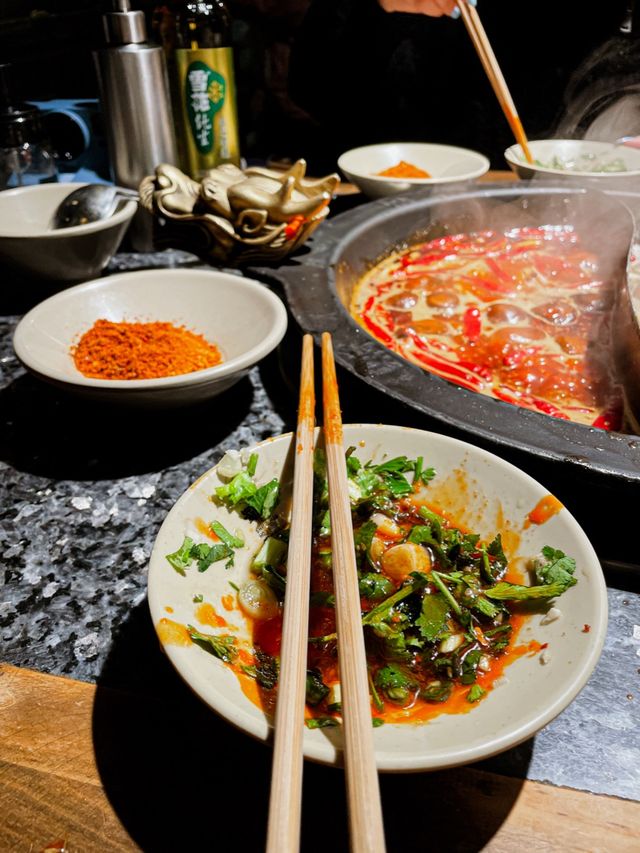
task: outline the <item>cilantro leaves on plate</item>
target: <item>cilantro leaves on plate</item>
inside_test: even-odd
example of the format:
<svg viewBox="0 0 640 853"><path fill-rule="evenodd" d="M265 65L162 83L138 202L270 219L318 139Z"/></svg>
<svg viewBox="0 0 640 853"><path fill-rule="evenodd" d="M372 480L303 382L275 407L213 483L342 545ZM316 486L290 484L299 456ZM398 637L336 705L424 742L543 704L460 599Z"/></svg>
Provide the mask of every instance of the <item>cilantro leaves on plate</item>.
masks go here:
<svg viewBox="0 0 640 853"><path fill-rule="evenodd" d="M187 570L195 560L199 572L204 572L215 562L226 560L225 568L232 567L234 560L234 550L244 546L244 541L230 533L220 522L212 522L211 527L212 531L220 538L221 542L211 545L204 543L195 544L191 537L186 537L178 550L170 554L166 555L166 559L179 575L185 576Z"/></svg>
<svg viewBox="0 0 640 853"><path fill-rule="evenodd" d="M187 629L189 636L194 643L203 649L226 663L232 663L237 655L236 642L236 638L231 635L222 635L216 636L208 634L203 634L191 625L187 625Z"/></svg>

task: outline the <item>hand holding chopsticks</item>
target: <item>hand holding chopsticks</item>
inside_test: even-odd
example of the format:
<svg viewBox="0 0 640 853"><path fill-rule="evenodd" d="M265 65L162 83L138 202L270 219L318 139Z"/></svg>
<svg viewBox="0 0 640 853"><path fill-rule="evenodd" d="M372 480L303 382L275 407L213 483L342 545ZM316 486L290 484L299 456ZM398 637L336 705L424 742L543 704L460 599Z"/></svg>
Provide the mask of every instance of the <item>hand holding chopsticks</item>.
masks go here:
<svg viewBox="0 0 640 853"><path fill-rule="evenodd" d="M361 622L360 600L346 468L341 415L331 337L326 332L322 339L323 397L324 427L332 537L332 548L344 741L344 754L350 823L351 849L355 853L384 853L385 847L381 803L373 745L373 734L365 648ZM268 853L295 853L299 847L302 781L302 748L305 693L312 522L314 398L312 337L307 334L304 338L298 423L296 435L293 498L278 696L275 721L275 736L267 846Z"/></svg>
<svg viewBox="0 0 640 853"><path fill-rule="evenodd" d="M484 69L517 142L519 143L528 162L533 163L533 159L523 127L507 85L476 8L464 0L459 0L458 7L467 30L477 52Z"/></svg>

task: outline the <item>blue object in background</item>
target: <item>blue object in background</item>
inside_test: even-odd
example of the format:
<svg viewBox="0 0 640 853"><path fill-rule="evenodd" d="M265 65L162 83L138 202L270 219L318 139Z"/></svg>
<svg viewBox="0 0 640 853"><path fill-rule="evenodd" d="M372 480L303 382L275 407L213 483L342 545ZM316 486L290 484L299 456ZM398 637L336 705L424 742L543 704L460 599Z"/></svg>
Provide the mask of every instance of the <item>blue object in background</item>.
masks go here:
<svg viewBox="0 0 640 853"><path fill-rule="evenodd" d="M102 130L102 120L98 99L56 99L47 101L29 101L41 110L43 125L56 155L60 182L68 182L111 183L108 158L105 139Z"/></svg>

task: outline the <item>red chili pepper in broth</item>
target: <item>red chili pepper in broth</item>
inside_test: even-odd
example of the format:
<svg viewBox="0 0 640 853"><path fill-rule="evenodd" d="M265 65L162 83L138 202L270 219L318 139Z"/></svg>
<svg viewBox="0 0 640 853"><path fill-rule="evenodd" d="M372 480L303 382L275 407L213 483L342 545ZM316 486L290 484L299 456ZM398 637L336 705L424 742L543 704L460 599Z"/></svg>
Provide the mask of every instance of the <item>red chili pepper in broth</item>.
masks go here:
<svg viewBox="0 0 640 853"><path fill-rule="evenodd" d="M561 419L569 420L569 417L550 403L546 401L535 398L532 398L532 405L538 410L554 417Z"/></svg>
<svg viewBox="0 0 640 853"><path fill-rule="evenodd" d="M430 339L427 346L420 337L414 337L414 342L417 348L421 349L435 359L438 359L438 351L452 357L455 361L443 359L442 364L455 365L474 374L487 382L492 382L493 374L491 369L481 364L460 359L457 354L457 349L437 339Z"/></svg>
<svg viewBox="0 0 640 853"><path fill-rule="evenodd" d="M487 382L491 382L493 378L493 373L491 369L483 365L476 363L460 360L457 363L462 367L479 376Z"/></svg>
<svg viewBox="0 0 640 853"><path fill-rule="evenodd" d="M493 257L488 257L484 260L487 266L498 278L507 283L513 286L513 280L511 276L502 269Z"/></svg>
<svg viewBox="0 0 640 853"><path fill-rule="evenodd" d="M443 260L447 257L445 252L437 252L425 255L421 255L408 261L407 265L416 266L421 266Z"/></svg>
<svg viewBox="0 0 640 853"><path fill-rule="evenodd" d="M420 352L414 352L413 356L427 367L433 373L458 385L472 391L477 392L481 390L481 384L477 380L475 376L471 379L467 378L459 371L453 370L449 370L450 365L444 366ZM451 372L451 378L447 373Z"/></svg>
<svg viewBox="0 0 640 853"><path fill-rule="evenodd" d="M392 288L397 283L392 280L380 284L375 287L375 291L376 295L380 295L385 292Z"/></svg>
<svg viewBox="0 0 640 853"><path fill-rule="evenodd" d="M609 409L596 417L591 426L602 429L616 431L621 428L622 422L622 414L620 409Z"/></svg>
<svg viewBox="0 0 640 853"><path fill-rule="evenodd" d="M564 419L569 419L566 415L550 403L535 397L528 395L523 395L517 396L506 389L493 388L493 393L497 398L507 402L514 403L523 407L541 411L552 416Z"/></svg>
<svg viewBox="0 0 640 853"><path fill-rule="evenodd" d="M375 337L391 349L395 350L396 344L392 336L390 335L377 324L374 322L363 312L362 319L365 326Z"/></svg>
<svg viewBox="0 0 640 853"><path fill-rule="evenodd" d="M377 312L379 316L385 323L389 331L393 331L396 324L392 316L392 312L379 306L378 307Z"/></svg>
<svg viewBox="0 0 640 853"><path fill-rule="evenodd" d="M528 396L517 397L499 389L494 388L493 393L495 397L506 402L517 405L524 408L541 411L548 415L562 419L569 420L568 416L561 412L551 404L539 399Z"/></svg>
<svg viewBox="0 0 640 853"><path fill-rule="evenodd" d="M497 388L492 389L492 394L498 399L508 403L518 405L527 406L527 402L510 394Z"/></svg>
<svg viewBox="0 0 640 853"><path fill-rule="evenodd" d="M413 341L417 348L428 354L434 361L438 361L438 356L433 350L439 350L448 354L455 358L455 362L443 358L440 362L441 364L451 366L455 365L474 374L487 382L491 382L493 375L490 368L472 361L467 361L457 357L457 352L454 348L442 343L442 341L430 340L428 347L421 338L414 335Z"/></svg>
<svg viewBox="0 0 640 853"><path fill-rule="evenodd" d="M527 396L518 398L519 405L526 406L531 409L535 409L540 412L544 412L546 415L550 415L555 418L560 418L565 421L569 421L569 416L562 412L551 403L550 403L545 400L541 400L537 397L531 397Z"/></svg>
<svg viewBox="0 0 640 853"><path fill-rule="evenodd" d="M445 373L455 378L459 383L472 390L480 390L482 384L477 376L471 370L467 370L459 365L437 358L417 335L412 335L411 337L417 350L412 354L435 372L440 373Z"/></svg>
<svg viewBox="0 0 640 853"><path fill-rule="evenodd" d="M519 243L518 245L510 247L508 252L504 257L511 258L518 255L525 254L533 250L540 248L540 241L536 240L532 240L524 243Z"/></svg>
<svg viewBox="0 0 640 853"><path fill-rule="evenodd" d="M481 317L479 309L474 306L467 308L463 316L463 333L466 338L471 341L477 340L480 336L481 332Z"/></svg>

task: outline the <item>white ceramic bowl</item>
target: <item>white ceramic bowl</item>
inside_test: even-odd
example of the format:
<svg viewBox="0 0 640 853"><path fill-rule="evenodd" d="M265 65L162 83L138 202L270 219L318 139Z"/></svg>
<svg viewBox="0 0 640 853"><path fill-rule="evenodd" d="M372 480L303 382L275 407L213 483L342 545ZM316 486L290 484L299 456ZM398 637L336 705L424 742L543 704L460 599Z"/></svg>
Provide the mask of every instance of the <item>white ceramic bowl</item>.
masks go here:
<svg viewBox="0 0 640 853"><path fill-rule="evenodd" d="M133 201L122 202L112 216L100 221L63 229L50 229L50 223L57 207L73 190L79 188L83 184L51 183L0 191L0 265L12 267L22 272L48 280L75 282L98 276L116 251L137 208L137 203Z"/></svg>
<svg viewBox="0 0 640 853"><path fill-rule="evenodd" d="M338 160L338 166L348 179L371 199L409 191L415 189L472 180L486 173L490 166L489 160L483 155L472 150L446 145L423 143L392 142L365 146L344 152ZM431 178L400 179L380 176L379 172L397 165L402 160L431 174Z"/></svg>
<svg viewBox="0 0 640 853"><path fill-rule="evenodd" d="M423 457L425 466L433 465L438 473L428 488L434 503L452 512L453 518L489 539L499 531L512 542L518 542L517 553L524 558L535 557L547 543L577 559L577 583L556 602L563 615L548 624L541 624L542 614L531 615L518 636L517 644L534 639L547 644L548 662L543 666L539 655L523 655L505 669L505 680L466 714L441 714L425 724L385 725L373 731L378 768L393 771L435 769L475 761L518 744L547 724L569 704L586 682L599 657L606 633L607 595L599 562L584 532L565 508L541 525L525 525L527 514L548 491L525 473L492 454L451 438L418 430L392 426L349 425L344 429L344 447L354 445L361 462L398 456ZM211 503L210 496L221 482L214 467L193 484L170 511L159 533L150 559L148 596L154 626L164 619L198 626L194 596L201 596L234 625L237 636L250 640L249 630L239 609L227 613L220 599L233 593L230 581L238 585L247 577L250 561L261 541L253 524ZM270 724L264 713L245 696L235 674L225 665L195 645L164 645L165 652L186 682L210 706L235 725L264 741L270 736ZM180 577L165 558L180 547L185 536L204 542L203 526L216 518L231 531L242 530L247 545L236 553L234 568L226 569L218 562L201 575L193 568ZM291 434L259 443L256 476L260 484L280 475L293 454ZM304 730L304 755L325 763L338 763L342 737L339 729ZM226 627L218 630L224 634L233 629Z"/></svg>
<svg viewBox="0 0 640 853"><path fill-rule="evenodd" d="M238 381L248 369L274 349L283 337L287 324L286 311L281 301L264 286L242 276L206 270L167 269L142 271L115 275L69 288L47 299L28 312L16 328L13 344L18 358L34 375L71 391L119 403L174 405L196 402L216 395ZM163 378L140 380L107 380L86 378L76 368L69 349L99 319L134 322L162 321L186 326L220 348L224 361L220 364L204 370Z"/></svg>
<svg viewBox="0 0 640 853"><path fill-rule="evenodd" d="M630 178L640 178L640 150L614 143L584 140L574 140L551 139L530 141L529 146L535 162L531 164L527 163L520 145L514 145L506 149L504 156L514 172L523 179L529 179L535 176L546 176L568 179L586 179L614 181L619 185ZM625 167L625 171L601 171L602 165L620 160ZM554 158L567 167L557 169L553 164Z"/></svg>

